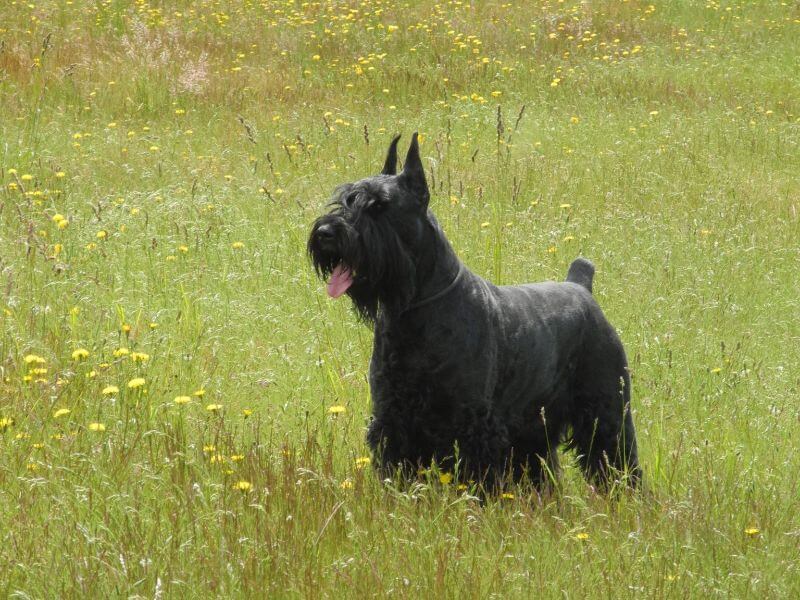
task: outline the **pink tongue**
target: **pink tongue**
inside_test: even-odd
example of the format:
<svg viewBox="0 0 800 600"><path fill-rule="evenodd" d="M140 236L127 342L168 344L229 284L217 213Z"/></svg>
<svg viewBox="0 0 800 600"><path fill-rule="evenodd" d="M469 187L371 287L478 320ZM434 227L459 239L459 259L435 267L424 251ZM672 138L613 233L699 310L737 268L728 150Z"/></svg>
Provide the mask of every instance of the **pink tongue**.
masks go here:
<svg viewBox="0 0 800 600"><path fill-rule="evenodd" d="M327 284L327 292L330 297L337 298L346 292L353 282L351 271L340 263L340 264L335 267Z"/></svg>

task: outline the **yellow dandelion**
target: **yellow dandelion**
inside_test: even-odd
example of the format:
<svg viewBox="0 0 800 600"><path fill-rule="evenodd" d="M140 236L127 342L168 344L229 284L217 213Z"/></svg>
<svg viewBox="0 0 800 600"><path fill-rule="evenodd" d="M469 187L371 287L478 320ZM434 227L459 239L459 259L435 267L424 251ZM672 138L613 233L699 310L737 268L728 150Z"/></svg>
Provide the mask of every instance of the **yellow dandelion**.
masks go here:
<svg viewBox="0 0 800 600"><path fill-rule="evenodd" d="M585 532L581 532L577 534L576 533L575 538L576 540L583 541L589 539L589 534Z"/></svg>
<svg viewBox="0 0 800 600"><path fill-rule="evenodd" d="M231 246L234 249L240 249L244 247L244 243L240 241L235 241L237 242L233 242Z"/></svg>
<svg viewBox="0 0 800 600"><path fill-rule="evenodd" d="M102 423L96 422L91 422L93 423L89 423L88 428L90 431L99 432L103 432L106 430L106 426Z"/></svg>
<svg viewBox="0 0 800 600"><path fill-rule="evenodd" d="M67 174L63 171L59 171L55 173L55 177L60 179L65 177L66 175Z"/></svg>
<svg viewBox="0 0 800 600"><path fill-rule="evenodd" d="M210 412L218 412L224 407L220 404L209 404L206 406L206 410Z"/></svg>
<svg viewBox="0 0 800 600"><path fill-rule="evenodd" d="M759 535L760 534L760 530L758 528L754 527L749 527L744 530L745 534L751 537L754 537Z"/></svg>
<svg viewBox="0 0 800 600"><path fill-rule="evenodd" d="M512 500L516 497L515 496L513 493L505 492L506 493L502 493L501 498L503 499Z"/></svg>
<svg viewBox="0 0 800 600"><path fill-rule="evenodd" d="M233 486L233 488L242 492L246 492L251 491L252 485L249 481L241 480L236 482Z"/></svg>
<svg viewBox="0 0 800 600"><path fill-rule="evenodd" d="M0 432L4 432L5 431L10 427L14 425L14 419L9 417L2 417L4 418L0 418Z"/></svg>
<svg viewBox="0 0 800 600"><path fill-rule="evenodd" d="M491 94L491 96L495 98L499 98L502 94L502 92L500 91L492 91Z"/></svg>
<svg viewBox="0 0 800 600"><path fill-rule="evenodd" d="M178 405L183 405L188 403L191 401L191 397L187 396L178 396L174 398L174 403Z"/></svg>
<svg viewBox="0 0 800 600"><path fill-rule="evenodd" d="M205 392L206 391L202 388L199 389L193 392L193 396L198 397L200 397L204 396Z"/></svg>
<svg viewBox="0 0 800 600"><path fill-rule="evenodd" d="M371 464L371 458L369 457L357 457L355 460L355 464L356 468L362 469L366 466Z"/></svg>
<svg viewBox="0 0 800 600"><path fill-rule="evenodd" d="M71 413L71 410L67 408L63 408L56 410L53 414L53 418L58 418L67 415Z"/></svg>
<svg viewBox="0 0 800 600"><path fill-rule="evenodd" d="M238 454L234 455L230 455L230 460L233 462L239 462L245 459L244 455Z"/></svg>
<svg viewBox="0 0 800 600"><path fill-rule="evenodd" d="M54 216L53 214L52 220L54 223L58 223L61 221L65 220L65 218L62 214L58 213L57 212Z"/></svg>
<svg viewBox="0 0 800 600"><path fill-rule="evenodd" d="M103 230L101 230L96 233L96 238L99 239L106 239L108 234L107 235L107 231Z"/></svg>
<svg viewBox="0 0 800 600"><path fill-rule="evenodd" d="M439 480L441 484L447 485L451 483L453 479L453 477L452 473L441 473L439 476Z"/></svg>
<svg viewBox="0 0 800 600"><path fill-rule="evenodd" d="M83 348L79 348L74 350L71 355L73 360L77 361L86 359L89 355L89 351Z"/></svg>
<svg viewBox="0 0 800 600"><path fill-rule="evenodd" d="M328 413L330 414L337 415L346 412L346 408L344 406L340 405L336 405L328 408Z"/></svg>
<svg viewBox="0 0 800 600"><path fill-rule="evenodd" d="M344 490L351 489L353 488L353 483L350 479L346 479L340 483L340 488Z"/></svg>
<svg viewBox="0 0 800 600"><path fill-rule="evenodd" d="M136 389L142 387L146 382L144 378L139 377L133 379L128 382L127 387L130 389Z"/></svg>
<svg viewBox="0 0 800 600"><path fill-rule="evenodd" d="M105 387L102 391L103 396L104 395L111 395L116 394L119 392L119 388L114 385L110 385Z"/></svg>
<svg viewBox="0 0 800 600"><path fill-rule="evenodd" d="M63 219L59 221L58 220L57 226L58 228L63 230L69 226L69 220L67 219Z"/></svg>
<svg viewBox="0 0 800 600"><path fill-rule="evenodd" d="M723 370L719 367L715 367L715 368L710 369L710 373L713 374L717 374L721 372Z"/></svg>
<svg viewBox="0 0 800 600"><path fill-rule="evenodd" d="M130 354L130 350L127 348L122 347L115 350L114 349L113 356L115 357L119 357L126 356Z"/></svg>
<svg viewBox="0 0 800 600"><path fill-rule="evenodd" d="M574 124L578 124L580 122L580 118L577 116L572 116L570 119L570 123Z"/></svg>
<svg viewBox="0 0 800 600"><path fill-rule="evenodd" d="M245 408L241 411L244 418L247 418L253 414L253 410L249 408Z"/></svg>
<svg viewBox="0 0 800 600"><path fill-rule="evenodd" d="M130 355L130 359L134 362L146 362L151 358L148 354L140 352L132 352Z"/></svg>
<svg viewBox="0 0 800 600"><path fill-rule="evenodd" d="M26 364L30 364L34 363L39 364L43 364L47 361L43 357L33 354L29 354L24 357L24 361Z"/></svg>

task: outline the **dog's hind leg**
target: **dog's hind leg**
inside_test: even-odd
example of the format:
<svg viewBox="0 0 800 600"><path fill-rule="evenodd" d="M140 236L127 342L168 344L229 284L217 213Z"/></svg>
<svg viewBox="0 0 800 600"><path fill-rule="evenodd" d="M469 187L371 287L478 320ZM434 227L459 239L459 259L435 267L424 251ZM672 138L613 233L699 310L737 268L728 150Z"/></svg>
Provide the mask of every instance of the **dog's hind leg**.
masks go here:
<svg viewBox="0 0 800 600"><path fill-rule="evenodd" d="M624 364L624 353L619 362L605 360L600 362L589 376L584 378L584 384L576 399L577 414L572 423L572 446L577 450L579 463L589 481L605 487L617 476L623 476L630 487L636 487L641 483L642 473L638 460L637 441L630 408L630 379Z"/></svg>

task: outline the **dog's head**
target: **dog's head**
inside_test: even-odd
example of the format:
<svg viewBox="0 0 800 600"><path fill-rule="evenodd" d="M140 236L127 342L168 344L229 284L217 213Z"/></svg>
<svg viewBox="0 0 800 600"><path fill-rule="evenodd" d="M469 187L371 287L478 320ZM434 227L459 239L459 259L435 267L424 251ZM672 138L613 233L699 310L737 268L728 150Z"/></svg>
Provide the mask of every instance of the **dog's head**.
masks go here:
<svg viewBox="0 0 800 600"><path fill-rule="evenodd" d="M419 152L417 133L413 134L402 172L397 173L397 146L400 136L395 137L390 144L383 169L378 175L340 186L330 204L331 211L315 220L307 245L307 249L317 274L327 281L327 293L335 298L347 293L362 319L375 320L379 304L392 308L402 308L408 305L416 292L416 274L426 232L429 193Z"/></svg>

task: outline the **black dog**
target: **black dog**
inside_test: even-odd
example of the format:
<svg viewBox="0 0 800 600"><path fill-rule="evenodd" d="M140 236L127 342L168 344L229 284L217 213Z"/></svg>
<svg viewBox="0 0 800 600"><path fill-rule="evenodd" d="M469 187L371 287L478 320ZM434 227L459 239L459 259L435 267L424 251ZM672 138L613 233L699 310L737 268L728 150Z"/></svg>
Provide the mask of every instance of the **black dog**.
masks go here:
<svg viewBox="0 0 800 600"><path fill-rule="evenodd" d="M558 474L557 446L565 440L577 450L579 463L589 480L606 486L614 475L623 475L633 487L641 480L634 427L630 410L630 382L623 345L591 294L594 266L582 257L572 263L565 282L498 287L469 271L459 260L428 207L429 194L415 132L401 174L396 174L398 136L391 143L382 174L339 187L330 212L315 220L307 248L318 275L328 279L327 293L335 298L347 293L361 317L374 326L374 346L369 373L374 416L366 436L381 474L411 473L435 463L442 469L458 469L461 480L477 480L492 489L510 475L515 481L525 476L540 484Z"/></svg>

